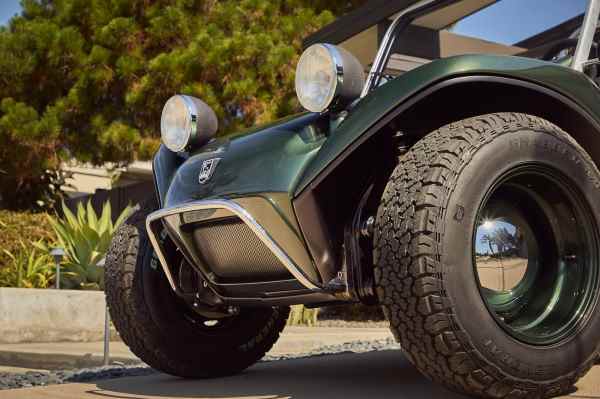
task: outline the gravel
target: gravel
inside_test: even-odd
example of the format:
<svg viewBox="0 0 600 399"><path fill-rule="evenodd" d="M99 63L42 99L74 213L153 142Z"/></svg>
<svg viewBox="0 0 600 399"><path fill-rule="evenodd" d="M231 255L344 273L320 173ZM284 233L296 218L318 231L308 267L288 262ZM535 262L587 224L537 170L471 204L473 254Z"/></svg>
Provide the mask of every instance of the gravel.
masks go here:
<svg viewBox="0 0 600 399"><path fill-rule="evenodd" d="M143 365L112 365L108 366L73 370L51 371L47 372L31 371L23 373L8 373L0 372L0 390L20 388L25 388L37 386L42 386L75 382L86 382L94 380L99 380L123 377L128 376L140 376L155 373L155 371L147 366Z"/></svg>
<svg viewBox="0 0 600 399"><path fill-rule="evenodd" d="M143 364L135 365L120 365L116 364L109 366L71 370L42 372L34 371L22 373L8 373L0 372L0 390L69 383L103 380L115 378L149 375L158 372ZM335 354L352 353L361 353L375 351L400 349L400 346L391 338L386 339L369 341L356 341L338 345L325 346L302 354L271 356L267 354L262 361L277 361Z"/></svg>
<svg viewBox="0 0 600 399"><path fill-rule="evenodd" d="M333 320L318 320L315 327L336 327L359 328L389 328L390 326L388 321L355 321Z"/></svg>

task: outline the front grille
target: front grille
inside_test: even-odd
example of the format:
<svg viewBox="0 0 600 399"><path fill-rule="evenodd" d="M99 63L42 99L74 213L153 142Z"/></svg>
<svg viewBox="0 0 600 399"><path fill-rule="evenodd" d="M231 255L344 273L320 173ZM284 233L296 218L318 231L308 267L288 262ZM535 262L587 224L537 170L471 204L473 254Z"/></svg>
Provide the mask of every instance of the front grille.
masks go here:
<svg viewBox="0 0 600 399"><path fill-rule="evenodd" d="M193 240L196 250L208 269L212 271L222 283L236 283L248 281L272 281L292 279L292 275L279 260L248 226L238 218L229 218L222 220L217 220L194 225L192 231Z"/></svg>

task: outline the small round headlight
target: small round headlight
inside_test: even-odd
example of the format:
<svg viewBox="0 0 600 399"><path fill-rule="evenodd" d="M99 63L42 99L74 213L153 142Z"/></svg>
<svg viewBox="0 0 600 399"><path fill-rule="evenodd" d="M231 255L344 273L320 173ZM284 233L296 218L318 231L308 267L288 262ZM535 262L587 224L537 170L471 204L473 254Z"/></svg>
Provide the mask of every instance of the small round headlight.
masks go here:
<svg viewBox="0 0 600 399"><path fill-rule="evenodd" d="M161 134L164 145L170 150L174 152L180 152L194 146L199 146L206 143L214 137L218 128L218 123L217 118L213 110L204 102L194 97L183 95L175 95L166 102L163 109L161 119Z"/></svg>
<svg viewBox="0 0 600 399"><path fill-rule="evenodd" d="M315 44L306 49L300 58L296 72L295 85L298 98L302 106L310 112L322 112L328 108L339 108L348 104L360 96L365 81L364 70L361 64L353 55L342 48L328 44Z"/></svg>

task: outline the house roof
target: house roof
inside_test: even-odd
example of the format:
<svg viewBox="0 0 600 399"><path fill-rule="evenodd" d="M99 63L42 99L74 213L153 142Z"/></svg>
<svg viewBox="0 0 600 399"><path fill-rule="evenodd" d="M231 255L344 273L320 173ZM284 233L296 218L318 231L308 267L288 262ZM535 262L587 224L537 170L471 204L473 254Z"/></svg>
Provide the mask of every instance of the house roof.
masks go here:
<svg viewBox="0 0 600 399"><path fill-rule="evenodd" d="M364 5L339 18L332 23L305 38L302 44L305 48L313 44L320 43L325 43L338 44L352 37L370 27L376 25L391 16L397 13L416 2L416 0L370 0Z"/></svg>
<svg viewBox="0 0 600 399"><path fill-rule="evenodd" d="M574 31L582 25L584 17L583 13L547 30L521 41L515 44L515 46L526 48L533 48L541 46L547 43L559 40L565 37L565 34L568 34Z"/></svg>
<svg viewBox="0 0 600 399"><path fill-rule="evenodd" d="M305 38L302 44L305 48L316 43L324 43L339 44L371 27L379 24L417 1L415 0L369 0L366 4L339 18L337 20ZM441 29L469 15L498 1L499 0L463 0L415 20L415 25L436 29ZM543 32L514 44L514 46L531 49L555 41L564 37L565 33L569 33L582 25L583 13Z"/></svg>
<svg viewBox="0 0 600 399"><path fill-rule="evenodd" d="M339 44L373 26L377 25L417 2L419 0L369 0L366 4L339 18L337 20L305 38L302 44L305 48L316 43L324 43ZM435 29L441 29L473 13L494 3L499 0L448 0L440 2L440 8L418 18L414 24L424 27Z"/></svg>

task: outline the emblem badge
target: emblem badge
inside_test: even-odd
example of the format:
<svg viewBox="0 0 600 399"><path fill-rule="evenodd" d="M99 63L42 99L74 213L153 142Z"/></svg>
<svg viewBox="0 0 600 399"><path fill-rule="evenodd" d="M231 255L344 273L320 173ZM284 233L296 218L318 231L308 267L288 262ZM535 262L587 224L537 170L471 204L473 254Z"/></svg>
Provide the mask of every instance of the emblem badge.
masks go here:
<svg viewBox="0 0 600 399"><path fill-rule="evenodd" d="M200 184L206 183L212 176L217 165L221 158L214 158L208 159L203 161L200 170L198 180Z"/></svg>

